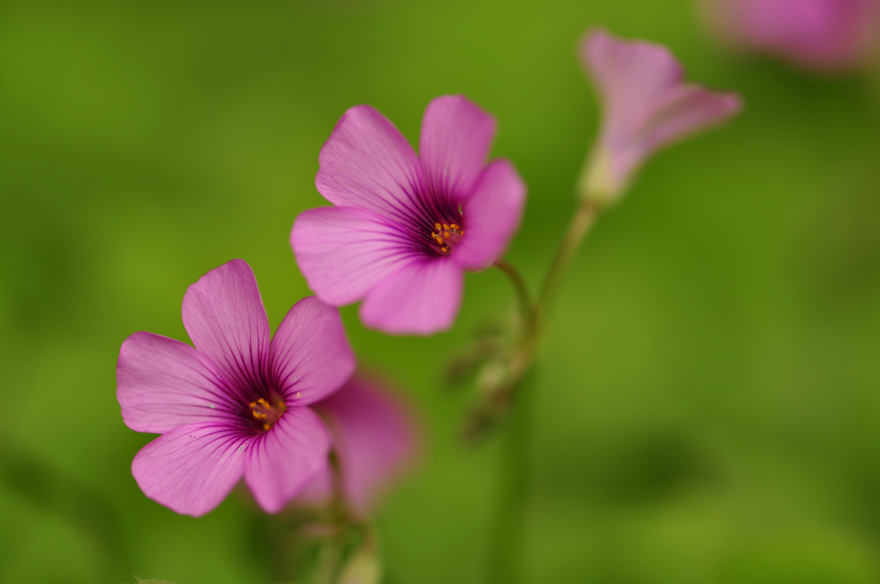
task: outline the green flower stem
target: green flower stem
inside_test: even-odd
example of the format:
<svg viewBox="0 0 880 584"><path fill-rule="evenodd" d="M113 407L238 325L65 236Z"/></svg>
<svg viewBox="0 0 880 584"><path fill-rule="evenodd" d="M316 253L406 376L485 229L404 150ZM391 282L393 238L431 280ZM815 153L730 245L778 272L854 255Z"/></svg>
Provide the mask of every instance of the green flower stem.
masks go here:
<svg viewBox="0 0 880 584"><path fill-rule="evenodd" d="M532 318L532 314L535 308L531 295L524 280L515 267L502 259L496 261L493 265L503 272L509 278L517 296L523 321L526 323Z"/></svg>
<svg viewBox="0 0 880 584"><path fill-rule="evenodd" d="M352 510L345 492L343 477L343 471L338 453L332 448L328 455L328 465L331 476L331 497L327 509L327 520L330 531L320 549L317 561L317 570L312 581L318 584L337 584L353 558L345 556L358 554L378 558L379 550L379 540L371 523L358 517ZM358 535L359 541L355 552L345 553L346 548L350 545L351 530ZM377 559L373 570L377 579L381 569Z"/></svg>
<svg viewBox="0 0 880 584"><path fill-rule="evenodd" d="M531 367L521 379L512 398L511 410L503 429L498 480L499 484L488 559L488 584L518 584L523 581L526 545L526 510L528 498L528 476L529 448L531 429L531 403L534 391L535 367Z"/></svg>
<svg viewBox="0 0 880 584"><path fill-rule="evenodd" d="M533 364L544 330L544 320L553 308L563 279L579 246L592 227L601 209L600 204L584 198L579 205L544 280L537 302L533 301L523 279L513 266L502 260L493 264L508 276L517 295L524 323L520 339L511 356L508 378L498 397L507 411L506 423L503 429L497 507L492 529L488 561L488 584L518 584L523 581L526 533L526 506L528 498L528 466L531 430L531 413L535 389L535 368Z"/></svg>
<svg viewBox="0 0 880 584"><path fill-rule="evenodd" d="M550 314L554 306L562 281L574 255L581 243L592 227L601 209L597 203L589 200L582 200L579 205L562 242L547 273L539 295L538 301L544 314Z"/></svg>

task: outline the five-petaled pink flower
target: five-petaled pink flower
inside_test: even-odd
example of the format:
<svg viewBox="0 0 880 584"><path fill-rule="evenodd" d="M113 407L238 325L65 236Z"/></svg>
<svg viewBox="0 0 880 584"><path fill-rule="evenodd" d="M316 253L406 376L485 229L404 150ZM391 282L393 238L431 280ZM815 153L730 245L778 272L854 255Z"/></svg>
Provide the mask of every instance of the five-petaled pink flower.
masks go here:
<svg viewBox="0 0 880 584"><path fill-rule="evenodd" d="M418 155L391 122L370 106L351 107L342 117L320 153L320 169L315 182L320 193L335 206L308 210L297 217L290 238L302 274L319 298L337 307L363 299L359 314L366 325L391 333L430 334L450 327L458 311L463 287L463 270L481 270L500 257L519 224L525 197L525 185L510 162L498 159L484 166L497 127L493 118L462 96L444 96L431 101L424 116Z"/></svg>
<svg viewBox="0 0 880 584"><path fill-rule="evenodd" d="M705 12L710 26L725 40L735 47L743 50L772 54L803 68L827 72L845 71L860 66L876 54L880 37L880 0L705 0Z"/></svg>
<svg viewBox="0 0 880 584"><path fill-rule="evenodd" d="M418 437L412 412L385 384L373 377L358 373L341 389L313 406L330 428L340 467L345 497L351 509L361 515L366 515L378 496L414 459L418 446ZM324 503L331 497L334 477L329 467L305 487L297 500L303 503Z"/></svg>
<svg viewBox="0 0 880 584"><path fill-rule="evenodd" d="M242 477L266 512L277 512L309 481L324 469L331 443L330 436L320 417L307 407L339 389L353 373L355 362L337 311L312 296L301 300L287 313L271 341L269 325L253 272L243 260L234 260L207 273L185 292L182 309L183 323L195 346L144 331L131 335L121 346L117 370L117 396L125 423L135 431L163 434L136 454L132 466L133 475L146 495L180 513L199 516L215 508Z"/></svg>
<svg viewBox="0 0 880 584"><path fill-rule="evenodd" d="M701 86L682 82L683 69L667 48L650 42L621 40L602 30L593 30L585 37L580 48L581 58L598 91L603 111L601 130L587 166L580 180L579 189L583 196L601 205L612 203L620 197L634 174L647 158L662 147L731 117L742 108L738 94L713 92Z"/></svg>

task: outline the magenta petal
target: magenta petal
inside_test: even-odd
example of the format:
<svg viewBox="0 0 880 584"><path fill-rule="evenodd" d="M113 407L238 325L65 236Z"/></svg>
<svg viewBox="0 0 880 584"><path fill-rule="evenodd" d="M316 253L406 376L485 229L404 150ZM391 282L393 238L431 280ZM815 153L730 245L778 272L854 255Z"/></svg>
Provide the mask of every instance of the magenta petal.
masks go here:
<svg viewBox="0 0 880 584"><path fill-rule="evenodd" d="M365 514L382 487L389 483L405 464L413 458L416 446L416 435L406 408L389 394L380 390L376 384L360 378L354 378L341 390L314 406L328 419L334 438L335 447L339 456L348 500L357 512ZM328 479L323 477L324 485L330 484Z"/></svg>
<svg viewBox="0 0 880 584"><path fill-rule="evenodd" d="M179 513L195 516L203 515L218 505L241 477L244 469L244 458L249 437L237 429L210 423L181 426L164 434L141 449L135 457L132 466L132 472L139 486L147 496Z"/></svg>
<svg viewBox="0 0 880 584"><path fill-rule="evenodd" d="M184 325L197 349L208 356L227 381L239 387L260 386L268 352L270 337L269 325L254 275L249 265L242 260L233 260L203 275L199 281L189 287L183 299L182 316Z"/></svg>
<svg viewBox="0 0 880 584"><path fill-rule="evenodd" d="M640 141L648 152L652 152L672 142L709 126L720 123L740 111L742 104L738 95L731 93L717 93L695 85L685 85L670 91L657 101L641 128Z"/></svg>
<svg viewBox="0 0 880 584"><path fill-rule="evenodd" d="M373 212L353 207L323 207L305 211L297 217L291 235L291 244L299 266L310 286L322 300L334 305L345 305L360 299L381 280L407 260L412 244L406 239L402 229Z"/></svg>
<svg viewBox="0 0 880 584"><path fill-rule="evenodd" d="M438 258L429 258L412 261L387 277L368 294L360 309L360 316L366 325L392 334L430 334L449 328L453 322L459 307L463 285L463 273L450 257Z"/></svg>
<svg viewBox="0 0 880 584"><path fill-rule="evenodd" d="M280 511L289 500L311 479L326 468L327 458L331 445L330 436L321 419L310 408L297 407L288 409L268 432L254 440L249 451L245 471L245 481L259 504L266 512L273 513Z"/></svg>
<svg viewBox="0 0 880 584"><path fill-rule="evenodd" d="M188 345L176 340L146 332L138 332L127 338L121 346L117 368L117 396L125 423L132 429L141 432L163 433L182 425L233 417L236 405L221 387L217 372L211 364Z"/></svg>
<svg viewBox="0 0 880 584"><path fill-rule="evenodd" d="M356 361L353 352L348 343L338 310L324 303L316 297L307 297L296 303L285 316L272 341L270 349L271 377L274 385L284 396L286 404L306 405L323 398L341 387L354 371Z"/></svg>
<svg viewBox="0 0 880 584"><path fill-rule="evenodd" d="M683 73L681 66L667 48L660 45L643 41L622 41L602 30L593 30L582 40L581 55L584 63L596 84L607 116L605 128L616 135L633 129L638 124L636 119L643 108L648 107L658 95L681 80Z"/></svg>
<svg viewBox="0 0 880 584"><path fill-rule="evenodd" d="M501 159L493 162L482 173L472 195L463 205L466 228L465 236L453 252L452 257L460 267L470 270L479 270L485 268L502 255L520 223L526 194L526 186L511 163Z"/></svg>
<svg viewBox="0 0 880 584"><path fill-rule="evenodd" d="M413 205L412 198L421 182L421 172L418 160L411 146L392 123L372 107L361 105L349 109L340 120L322 149L319 157L320 169L316 178L317 189L328 201L340 206L352 206L374 211L387 218L406 220Z"/></svg>
<svg viewBox="0 0 880 584"><path fill-rule="evenodd" d="M493 117L461 95L437 97L430 103L424 116L420 138L419 155L428 183L434 192L468 194L479 174L488 155L496 130L496 123Z"/></svg>

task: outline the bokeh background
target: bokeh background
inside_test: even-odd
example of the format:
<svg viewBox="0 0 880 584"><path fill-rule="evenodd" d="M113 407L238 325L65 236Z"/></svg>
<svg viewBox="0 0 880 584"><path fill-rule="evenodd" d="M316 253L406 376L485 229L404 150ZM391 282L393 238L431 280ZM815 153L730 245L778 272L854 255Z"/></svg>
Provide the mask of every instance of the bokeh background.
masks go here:
<svg viewBox="0 0 880 584"><path fill-rule="evenodd" d="M591 24L670 45L696 81L743 93L747 110L727 127L672 148L650 162L623 203L605 216L573 264L545 350L534 411L525 581L537 583L864 583L880 581L880 86L871 74L818 79L766 60L727 55L701 29L691 0L544 1L452 0L53 2L32 0L0 2L0 394L5 409L0 430L0 583L131 583L136 575L184 583L268 583L272 577L261 514L238 492L202 519L179 516L142 496L130 474L130 459L151 437L125 428L115 398L115 361L123 338L142 329L186 340L179 307L185 288L211 268L238 256L254 267L273 328L296 300L309 293L287 242L297 213L325 203L313 186L320 147L345 109L366 102L386 114L416 144L423 108L436 95L462 92L496 115L500 129L493 154L514 160L530 188L525 220L507 256L536 285L574 206L573 185L597 124L598 106L575 58L574 43ZM513 297L501 273L469 274L463 309L453 330L430 338L391 337L363 329L352 306L342 312L359 359L398 381L422 414L426 442L420 467L378 509L389 584L475 583L482 581L497 482L498 442L464 448L455 436L474 395L468 389L453 391L441 378L444 364L484 318L506 311Z"/></svg>

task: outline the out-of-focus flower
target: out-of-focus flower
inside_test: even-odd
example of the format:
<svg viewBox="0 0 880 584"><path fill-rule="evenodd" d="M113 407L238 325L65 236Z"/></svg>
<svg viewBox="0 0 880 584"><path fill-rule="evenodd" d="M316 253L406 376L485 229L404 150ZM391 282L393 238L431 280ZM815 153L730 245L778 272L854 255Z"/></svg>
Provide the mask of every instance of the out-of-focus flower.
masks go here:
<svg viewBox="0 0 880 584"><path fill-rule="evenodd" d="M187 289L182 306L183 323L196 348L176 340L145 332L134 333L122 343L117 368L117 396L125 423L135 431L163 434L139 451L132 464L133 476L147 496L179 513L200 516L217 506L242 476L261 507L268 512L277 512L310 480L325 468L331 438L320 417L307 406L323 399L343 385L355 369L355 358L347 341L337 310L310 296L293 305L271 340L269 325L253 272L243 260L234 260L211 271Z"/></svg>
<svg viewBox="0 0 880 584"><path fill-rule="evenodd" d="M372 377L356 374L342 389L312 406L324 419L330 428L339 463L344 494L351 511L365 516L377 498L416 456L418 438L413 416L406 405L402 402L379 381ZM333 470L329 468L311 480L298 499L303 504L321 504L330 499L333 487Z"/></svg>
<svg viewBox="0 0 880 584"><path fill-rule="evenodd" d="M834 72L850 70L863 64L876 53L878 39L880 35L880 0L704 0L704 12L710 27L729 44L742 50L771 54L803 68L819 71Z"/></svg>
<svg viewBox="0 0 880 584"><path fill-rule="evenodd" d="M593 30L585 37L579 50L588 75L593 81L599 95L603 116L600 133L580 180L579 189L582 196L602 206L612 203L620 197L634 174L647 158L661 148L729 118L741 110L741 100L737 94L715 92L698 85L683 83L683 69L667 48L653 43L621 40L602 30Z"/></svg>
<svg viewBox="0 0 880 584"><path fill-rule="evenodd" d="M443 96L430 102L423 120L418 157L394 125L371 106L353 106L342 117L321 152L316 185L321 194L335 206L309 210L297 216L290 241L302 272L319 298L332 305L345 305L364 298L360 311L361 319L370 327L397 334L430 334L450 327L458 311L463 287L463 271L485 269L502 254L520 222L526 188L512 164L500 159L484 165L497 127L493 118L462 96Z"/></svg>

